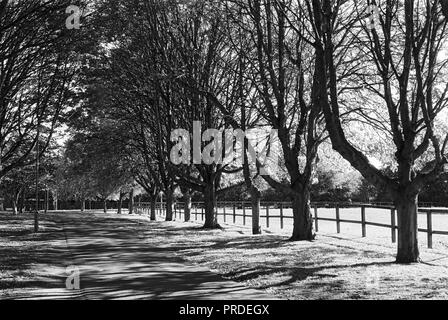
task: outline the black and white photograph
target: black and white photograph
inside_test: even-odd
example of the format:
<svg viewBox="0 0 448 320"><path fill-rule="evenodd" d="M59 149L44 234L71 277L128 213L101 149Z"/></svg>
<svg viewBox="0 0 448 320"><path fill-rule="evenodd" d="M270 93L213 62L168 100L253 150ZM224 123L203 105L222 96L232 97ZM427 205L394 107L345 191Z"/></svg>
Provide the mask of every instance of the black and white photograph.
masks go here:
<svg viewBox="0 0 448 320"><path fill-rule="evenodd" d="M228 319L233 317L267 319L280 310L277 304L287 302L291 309L306 301L448 300L448 0L0 0L0 302L23 300L123 300L173 303L164 307L168 319Z"/></svg>

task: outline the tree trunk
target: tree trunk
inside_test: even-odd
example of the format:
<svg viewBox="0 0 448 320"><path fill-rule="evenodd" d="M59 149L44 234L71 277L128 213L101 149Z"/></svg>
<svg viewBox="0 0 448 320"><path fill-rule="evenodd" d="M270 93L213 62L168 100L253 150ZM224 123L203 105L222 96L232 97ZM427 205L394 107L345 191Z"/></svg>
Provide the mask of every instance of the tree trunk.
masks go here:
<svg viewBox="0 0 448 320"><path fill-rule="evenodd" d="M189 192L185 192L187 193L184 193L184 210L185 222L189 222L191 218L191 205L192 207L191 200L192 198L190 193Z"/></svg>
<svg viewBox="0 0 448 320"><path fill-rule="evenodd" d="M104 213L107 213L107 209L108 211L107 206L107 199L104 199L103 201L103 205Z"/></svg>
<svg viewBox="0 0 448 320"><path fill-rule="evenodd" d="M81 212L84 213L85 211L85 198L81 198Z"/></svg>
<svg viewBox="0 0 448 320"><path fill-rule="evenodd" d="M18 203L20 198L21 192L20 191L16 192L13 196L12 200L13 208L13 214L16 215L18 214Z"/></svg>
<svg viewBox="0 0 448 320"><path fill-rule="evenodd" d="M309 191L306 187L302 192L298 192L294 194L292 201L293 209L293 215L294 221L293 234L290 240L293 241L310 241L314 240L313 227L313 221L311 212L310 199L310 195Z"/></svg>
<svg viewBox="0 0 448 320"><path fill-rule="evenodd" d="M173 221L173 216L174 196L174 192L171 190L167 190L165 191L166 201L166 221Z"/></svg>
<svg viewBox="0 0 448 320"><path fill-rule="evenodd" d="M39 211L36 209L35 208L34 215L34 231L35 233L39 232Z"/></svg>
<svg viewBox="0 0 448 320"><path fill-rule="evenodd" d="M129 214L132 215L134 211L134 189L131 189L130 193L129 194L129 204L128 208L129 210Z"/></svg>
<svg viewBox="0 0 448 320"><path fill-rule="evenodd" d="M56 210L57 212L58 208L58 199L57 192L53 193L53 210Z"/></svg>
<svg viewBox="0 0 448 320"><path fill-rule="evenodd" d="M49 209L49 191L47 188L45 191L45 205L44 212L47 213Z"/></svg>
<svg viewBox="0 0 448 320"><path fill-rule="evenodd" d="M154 196L150 201L150 211L151 209L150 216L150 220L152 221L156 221L156 212L157 196Z"/></svg>
<svg viewBox="0 0 448 320"><path fill-rule="evenodd" d="M250 191L251 196L252 216L252 233L255 235L261 234L260 217L260 201L261 195L260 191L256 188L252 187Z"/></svg>
<svg viewBox="0 0 448 320"><path fill-rule="evenodd" d="M25 202L25 191L24 189L21 193L19 202L18 207L19 205L18 210L20 214L23 214L24 210Z"/></svg>
<svg viewBox="0 0 448 320"><path fill-rule="evenodd" d="M405 264L419 262L418 235L418 195L402 194L395 201L398 219L398 244L397 263L401 263Z"/></svg>
<svg viewBox="0 0 448 320"><path fill-rule="evenodd" d="M18 215L18 207L17 202L15 198L14 197L12 201L13 207L13 213L14 215Z"/></svg>
<svg viewBox="0 0 448 320"><path fill-rule="evenodd" d="M122 214L122 210L123 200L125 194L122 192L120 192L119 199L117 214Z"/></svg>
<svg viewBox="0 0 448 320"><path fill-rule="evenodd" d="M205 210L205 218L204 229L215 229L220 228L220 227L217 220L217 210L216 212L217 205L217 201L215 189L214 184L213 184L209 186L206 186L204 194Z"/></svg>

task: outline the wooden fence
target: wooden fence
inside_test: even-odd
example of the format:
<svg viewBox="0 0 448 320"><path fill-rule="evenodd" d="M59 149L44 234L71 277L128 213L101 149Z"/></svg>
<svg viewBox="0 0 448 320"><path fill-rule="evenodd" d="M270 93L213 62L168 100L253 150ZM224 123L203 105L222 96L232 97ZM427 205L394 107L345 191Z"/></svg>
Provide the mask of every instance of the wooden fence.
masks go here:
<svg viewBox="0 0 448 320"><path fill-rule="evenodd" d="M341 224L344 223L360 225L362 237L367 237L367 226L372 226L390 229L392 242L396 244L398 230L396 208L390 205L354 204L356 203L344 204L312 203L312 209L315 231L319 233L319 221L335 222L337 234L341 234ZM222 217L224 223L230 223L237 224L237 218L242 218L242 225L246 226L247 220L252 217L250 213L251 209L251 202L218 202L218 217ZM260 220L264 220L268 229L275 218L279 223L280 229L284 229L286 221L292 222L293 217L284 214L285 209L291 209L291 203L283 202L279 203L261 203L260 210ZM427 237L428 248L433 248L433 235L448 235L448 231L433 230L433 214L448 214L448 209L425 208L419 207L419 214L426 214L427 228L419 228L419 232L426 233ZM366 214L366 209L382 209L390 212L390 224L367 221ZM204 202L193 202L191 209L191 218L196 221L204 221ZM340 210L344 208L355 208L360 210L359 215L360 220L341 219ZM177 202L174 206L173 219L180 219L184 218L184 207L183 203ZM144 214L150 214L150 203L141 203L136 206L139 213ZM156 207L156 212L160 217L165 217L166 213L166 207L165 203L158 203ZM334 218L322 217L319 214L319 209L334 209ZM279 215L274 215L270 213L273 208L279 210ZM236 212L242 211L242 213Z"/></svg>

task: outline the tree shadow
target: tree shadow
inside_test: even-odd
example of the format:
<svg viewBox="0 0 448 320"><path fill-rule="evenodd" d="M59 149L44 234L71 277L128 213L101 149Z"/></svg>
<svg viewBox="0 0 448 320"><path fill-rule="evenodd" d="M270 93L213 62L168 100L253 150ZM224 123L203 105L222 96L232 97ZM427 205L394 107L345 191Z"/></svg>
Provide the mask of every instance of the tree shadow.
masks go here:
<svg viewBox="0 0 448 320"><path fill-rule="evenodd" d="M348 263L340 264L333 259L341 254L349 254L355 250L351 246L331 245L307 247L295 242L289 242L287 236L268 234L261 236L239 235L230 239L226 237L226 230L207 230L195 225L178 227L162 222L142 222L123 217L104 217L100 215L81 215L64 213L50 215L42 219L49 219L64 230L53 229L37 236L21 231L5 231L7 236L0 233L0 237L17 237L27 242L26 246L18 248L0 247L0 263L10 270L33 271L38 266L42 272L47 266L58 266L62 272L39 280L27 280L17 283L15 298L46 298L51 297L89 299L255 299L264 295L259 291L249 291L236 283L223 281L222 277L241 282L282 274L281 279L267 285L259 285L260 289L277 288L315 278L325 286L325 279L335 278L331 270L390 265L394 262ZM229 259L234 252L250 257L256 257L253 263L246 262L239 266L234 266L220 276L209 272L207 268L198 267L186 262L186 257L192 258L197 257L201 260L212 259L212 263L220 259ZM80 268L81 292L66 291L65 286L66 275L65 268L71 264ZM312 257L311 261L291 261L292 257L285 256L283 250L300 250L301 257ZM381 253L370 250L363 253L368 256L377 256ZM264 258L267 250L271 256L278 258L269 261ZM211 252L215 257L209 258L205 256ZM50 290L39 293L38 288ZM327 283L335 285L336 281ZM382 253L383 258L388 256ZM66 240L69 244L68 251Z"/></svg>
<svg viewBox="0 0 448 320"><path fill-rule="evenodd" d="M32 273L39 279L31 278L15 282L13 278L3 282L4 289L14 289L7 299L46 299L50 298L61 299L69 298L92 299L255 299L264 293L250 290L234 282L223 281L222 277L209 271L208 269L188 264L177 253L185 249L185 246L175 246L157 247L161 240L156 241L150 236L161 236L160 232L170 235L169 231L158 226L148 231L149 225L126 219L114 218L108 219L92 216L69 215L51 216L52 222L64 227L64 231L56 231L39 234L36 240L32 236L24 232L23 237L31 236L18 248L0 248L0 255L8 258L0 260L11 271L15 271L15 278L19 272ZM81 292L73 292L65 289L67 276L65 268L70 265L77 266L80 272ZM58 266L57 273L47 272L46 268L54 268ZM67 240L69 245L69 251L66 245Z"/></svg>

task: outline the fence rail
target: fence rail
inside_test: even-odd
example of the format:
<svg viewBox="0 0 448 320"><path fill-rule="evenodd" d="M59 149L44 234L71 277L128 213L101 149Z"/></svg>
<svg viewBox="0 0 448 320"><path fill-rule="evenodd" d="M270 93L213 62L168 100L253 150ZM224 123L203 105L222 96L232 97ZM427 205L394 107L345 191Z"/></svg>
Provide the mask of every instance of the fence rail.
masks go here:
<svg viewBox="0 0 448 320"><path fill-rule="evenodd" d="M396 244L398 227L396 210L394 206L386 204L338 203L312 203L311 205L315 230L319 232L319 221L335 222L337 234L341 233L341 223L361 225L361 231L362 237L367 237L367 226L372 226L390 229L392 242ZM251 202L229 202L218 202L217 211L218 217L222 217L224 223L230 222L237 225L237 218L242 218L242 225L246 225L248 219L252 219L252 215L247 212L251 210ZM292 204L288 202L262 202L260 206L260 220L264 219L268 229L274 219L279 220L280 229L284 229L285 221L293 220L293 216L285 215L285 209L292 209ZM448 231L436 230L433 229L433 214L448 214L448 209L430 208L419 207L419 214L426 214L426 220L427 228L419 228L418 231L427 234L427 240L428 248L433 248L433 235L441 235L448 236ZM368 221L366 218L366 209L381 209L390 211L390 224ZM204 202L192 202L190 216L196 221L205 221ZM342 219L340 211L348 208L353 208L360 209L360 220ZM184 203L178 202L174 204L173 219L182 219L184 216ZM139 213L144 214L150 214L150 203L141 203L136 206ZM165 217L166 213L166 203L157 203L156 208L156 213L160 216ZM320 217L320 209L334 209L334 218L324 217ZM272 209L278 209L281 214L272 214Z"/></svg>

